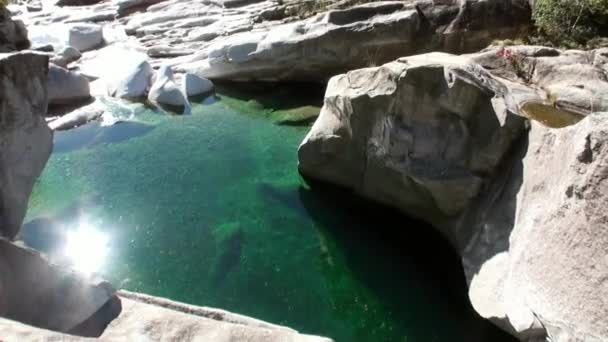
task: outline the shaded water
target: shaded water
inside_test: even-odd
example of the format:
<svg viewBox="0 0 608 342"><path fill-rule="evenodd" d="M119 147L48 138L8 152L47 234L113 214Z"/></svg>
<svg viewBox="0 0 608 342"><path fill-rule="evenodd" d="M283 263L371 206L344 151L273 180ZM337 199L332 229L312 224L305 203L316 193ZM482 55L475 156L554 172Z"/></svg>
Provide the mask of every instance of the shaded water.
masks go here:
<svg viewBox="0 0 608 342"><path fill-rule="evenodd" d="M332 337L338 342L457 341L469 342L511 340L490 324L478 318L468 304L464 279L458 258L446 243L428 226L409 220L394 212L361 201L351 194L332 188L309 188L297 173L297 147L309 128L276 125L265 103L221 94L219 99L195 105L191 116L165 116L143 107L136 110L137 123L125 123L109 127L92 124L70 131L55 133L55 151L32 194L27 220L21 236L27 243L52 255L64 250L66 233L84 222L108 235L108 251L98 271L117 286L194 304L217 307L292 327L302 332Z"/></svg>

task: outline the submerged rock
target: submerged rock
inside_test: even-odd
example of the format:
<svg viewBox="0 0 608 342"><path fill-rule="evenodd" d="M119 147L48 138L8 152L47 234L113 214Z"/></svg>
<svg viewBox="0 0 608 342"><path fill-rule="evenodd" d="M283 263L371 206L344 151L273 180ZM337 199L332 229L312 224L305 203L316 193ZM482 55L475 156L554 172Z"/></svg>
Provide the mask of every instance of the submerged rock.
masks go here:
<svg viewBox="0 0 608 342"><path fill-rule="evenodd" d="M53 64L49 65L48 85L48 101L49 105L62 105L81 102L90 99L90 94L89 81L85 77L78 73L60 67Z"/></svg>
<svg viewBox="0 0 608 342"><path fill-rule="evenodd" d="M52 149L52 133L43 118L47 109L47 88L48 56L29 52L0 55L0 145L2 149L0 156L0 199L1 203L0 222L0 235L10 239L16 236L26 212L29 197L36 179L42 171Z"/></svg>
<svg viewBox="0 0 608 342"><path fill-rule="evenodd" d="M512 47L507 55L504 49L494 48L472 55L458 56L436 53L403 58L380 67L357 70L330 79L320 116L299 148L299 169L305 176L349 187L364 196L400 209L407 214L433 224L449 239L461 255L470 290L469 295L475 309L482 315L523 340L547 337L553 341L603 340L608 338L607 306L602 301L608 294L600 281L608 276L608 264L601 261L608 244L608 223L604 214L607 189L608 149L604 148L608 139L608 114L594 114L557 131L533 120L529 134L523 103L537 103L586 115L594 111L608 110L608 82L602 74L608 64L601 51L565 51L536 47Z"/></svg>

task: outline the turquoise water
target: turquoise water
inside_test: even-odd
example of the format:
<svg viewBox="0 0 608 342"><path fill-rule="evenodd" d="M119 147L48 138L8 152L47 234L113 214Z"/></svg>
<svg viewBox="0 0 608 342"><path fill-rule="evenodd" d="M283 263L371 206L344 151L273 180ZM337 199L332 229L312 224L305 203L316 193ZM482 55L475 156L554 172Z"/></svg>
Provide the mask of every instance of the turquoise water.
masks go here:
<svg viewBox="0 0 608 342"><path fill-rule="evenodd" d="M446 243L427 226L407 219L392 211L374 206L340 190L318 186L311 189L297 173L297 148L309 128L277 124L279 113L270 109L267 103L232 94L209 98L194 107L191 116L168 116L142 106L116 107L116 113L135 113L134 121L106 127L95 124L56 134L54 152L34 190L21 238L34 247L53 255L60 255L65 246L65 234L84 221L107 236L107 253L97 272L121 288L148 293L194 304L221 308L292 327L305 333L329 336L340 342L422 341L497 341L509 339L474 314L467 301L464 279L458 259ZM315 106L304 106L307 113Z"/></svg>

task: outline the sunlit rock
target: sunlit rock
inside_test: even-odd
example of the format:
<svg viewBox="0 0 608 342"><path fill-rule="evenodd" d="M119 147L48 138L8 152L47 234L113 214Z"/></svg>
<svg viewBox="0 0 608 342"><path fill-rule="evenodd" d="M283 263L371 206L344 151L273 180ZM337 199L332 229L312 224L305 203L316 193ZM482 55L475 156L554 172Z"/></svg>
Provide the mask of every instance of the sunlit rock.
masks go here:
<svg viewBox="0 0 608 342"><path fill-rule="evenodd" d="M178 107L184 107L188 101L182 91L175 82L170 66L165 65L160 68L156 74L156 79L151 88L148 95L148 100L154 103Z"/></svg>
<svg viewBox="0 0 608 342"><path fill-rule="evenodd" d="M90 98L90 94L89 81L83 76L76 72L71 71L52 64L49 66L48 85L48 101L50 105L60 105L81 102Z"/></svg>
<svg viewBox="0 0 608 342"><path fill-rule="evenodd" d="M70 46L67 46L60 51L53 57L49 61L54 64L63 68L67 68L69 64L76 61L81 58L82 54L76 49Z"/></svg>

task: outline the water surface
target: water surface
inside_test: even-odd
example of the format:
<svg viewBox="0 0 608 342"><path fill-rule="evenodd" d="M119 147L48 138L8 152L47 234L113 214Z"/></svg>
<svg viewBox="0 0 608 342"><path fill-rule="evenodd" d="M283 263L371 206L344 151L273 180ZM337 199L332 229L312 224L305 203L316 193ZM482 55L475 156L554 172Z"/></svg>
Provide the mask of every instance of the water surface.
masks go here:
<svg viewBox="0 0 608 342"><path fill-rule="evenodd" d="M509 339L474 314L467 301L464 279L458 259L446 242L429 227L407 219L392 211L374 206L340 190L307 186L297 172L297 147L309 127L277 125L274 115L291 109L272 110L262 101L221 94L195 106L191 116L167 116L142 106L132 109L136 121L108 127L92 124L74 130L55 133L55 150L31 197L29 213L21 236L28 244L65 260L66 236L83 225L102 232L108 237L107 252L96 271L111 280L116 286L194 304L221 308L292 327L302 332L332 337L339 342L505 341ZM310 106L298 104L297 108L312 110Z"/></svg>

